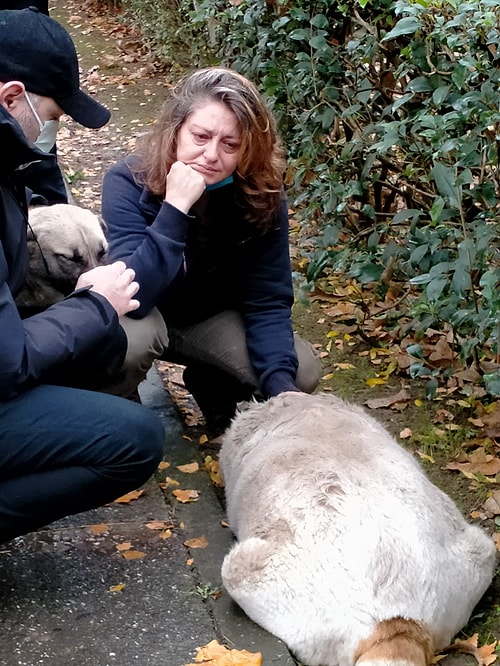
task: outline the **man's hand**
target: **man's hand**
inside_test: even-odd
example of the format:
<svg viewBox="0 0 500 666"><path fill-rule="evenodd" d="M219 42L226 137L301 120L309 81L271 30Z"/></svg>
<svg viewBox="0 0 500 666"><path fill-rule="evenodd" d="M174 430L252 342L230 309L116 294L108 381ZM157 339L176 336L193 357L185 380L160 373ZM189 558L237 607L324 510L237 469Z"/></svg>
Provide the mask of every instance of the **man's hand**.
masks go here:
<svg viewBox="0 0 500 666"><path fill-rule="evenodd" d="M90 286L90 290L98 293L107 299L116 311L119 317L138 308L140 304L138 300L133 298L139 289L139 284L134 281L135 273L132 269L127 268L124 262L118 261L110 265L97 267L87 272L82 274L79 278L75 288L77 289Z"/></svg>
<svg viewBox="0 0 500 666"><path fill-rule="evenodd" d="M166 178L166 192L164 200L183 212L187 214L194 203L198 200L205 190L205 181L202 175L189 166L177 160L172 166Z"/></svg>

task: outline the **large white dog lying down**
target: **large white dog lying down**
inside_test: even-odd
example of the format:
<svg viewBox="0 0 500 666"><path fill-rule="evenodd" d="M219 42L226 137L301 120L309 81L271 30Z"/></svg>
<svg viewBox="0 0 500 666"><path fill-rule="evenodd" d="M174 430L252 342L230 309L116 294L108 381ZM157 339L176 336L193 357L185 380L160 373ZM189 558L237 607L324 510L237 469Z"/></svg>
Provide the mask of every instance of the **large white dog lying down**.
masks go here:
<svg viewBox="0 0 500 666"><path fill-rule="evenodd" d="M246 405L225 434L220 455L230 525L239 541L225 557L221 573L225 588L250 618L283 640L306 666L422 666L430 664L435 651L445 646L467 622L474 607L491 583L495 562L495 548L492 540L478 527L467 523L450 498L428 480L417 463L378 422L359 408L328 394L285 393L264 403Z"/></svg>
<svg viewBox="0 0 500 666"><path fill-rule="evenodd" d="M103 225L97 216L89 210L74 205L64 204L56 204L49 206L42 206L30 209L29 214L28 240L29 260L29 272L26 285L16 299L17 306L28 313L45 308L62 299L72 291L80 274L105 262L108 245L104 235Z"/></svg>

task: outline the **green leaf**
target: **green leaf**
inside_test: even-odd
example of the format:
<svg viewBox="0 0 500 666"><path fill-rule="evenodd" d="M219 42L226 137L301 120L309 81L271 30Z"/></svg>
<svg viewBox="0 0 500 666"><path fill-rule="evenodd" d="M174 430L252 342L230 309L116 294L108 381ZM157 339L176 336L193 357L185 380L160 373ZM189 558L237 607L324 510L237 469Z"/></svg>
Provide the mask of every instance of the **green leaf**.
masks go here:
<svg viewBox="0 0 500 666"><path fill-rule="evenodd" d="M421 28L421 24L420 20L415 17L404 17L396 23L395 27L390 31L383 37L382 42L391 40L402 35L410 34L414 33Z"/></svg>
<svg viewBox="0 0 500 666"><path fill-rule="evenodd" d="M486 373L483 377L486 389L491 395L500 395L500 370L498 370L493 373L487 374Z"/></svg>
<svg viewBox="0 0 500 666"><path fill-rule="evenodd" d="M447 277L439 277L432 280L428 285L426 291L427 297L430 302L438 300L449 281Z"/></svg>
<svg viewBox="0 0 500 666"><path fill-rule="evenodd" d="M437 189L442 196L447 199L450 205L455 208L459 208L459 198L458 189L456 186L456 182L455 169L437 161L431 170L431 174L436 184Z"/></svg>

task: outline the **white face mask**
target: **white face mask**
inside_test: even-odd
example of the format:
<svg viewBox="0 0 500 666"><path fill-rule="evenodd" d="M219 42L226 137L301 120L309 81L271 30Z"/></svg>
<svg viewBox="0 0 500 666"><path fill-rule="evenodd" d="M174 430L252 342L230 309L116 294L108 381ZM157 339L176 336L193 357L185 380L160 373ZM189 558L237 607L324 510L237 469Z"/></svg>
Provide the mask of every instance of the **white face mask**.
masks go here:
<svg viewBox="0 0 500 666"><path fill-rule="evenodd" d="M55 144L58 130L59 126L59 120L49 120L44 123L40 134L37 139L34 143L34 146L43 152L48 154Z"/></svg>
<svg viewBox="0 0 500 666"><path fill-rule="evenodd" d="M57 134L59 126L59 120L49 120L44 123L39 116L27 92L25 92L26 99L31 110L39 126L40 133L33 145L43 152L47 153L52 149L55 144Z"/></svg>

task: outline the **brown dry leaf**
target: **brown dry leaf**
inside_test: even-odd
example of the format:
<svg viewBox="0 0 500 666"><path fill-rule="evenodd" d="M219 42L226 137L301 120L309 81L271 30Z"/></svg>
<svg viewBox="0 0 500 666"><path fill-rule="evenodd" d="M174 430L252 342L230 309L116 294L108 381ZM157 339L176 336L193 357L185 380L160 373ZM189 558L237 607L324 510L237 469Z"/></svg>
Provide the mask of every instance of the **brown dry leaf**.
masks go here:
<svg viewBox="0 0 500 666"><path fill-rule="evenodd" d="M102 523L90 526L90 530L93 534L97 535L98 534L102 534L108 531L108 525L105 523Z"/></svg>
<svg viewBox="0 0 500 666"><path fill-rule="evenodd" d="M179 502L184 503L198 501L200 493L196 490L174 490L172 494L174 495Z"/></svg>
<svg viewBox="0 0 500 666"><path fill-rule="evenodd" d="M186 564L187 566L191 566L194 562L194 558L190 558L186 560Z"/></svg>
<svg viewBox="0 0 500 666"><path fill-rule="evenodd" d="M201 663L210 666L262 666L262 653L251 653L245 650L240 650L230 649L214 640L213 640L205 646L197 648L197 653L195 659L196 664L187 664L184 666L196 666Z"/></svg>
<svg viewBox="0 0 500 666"><path fill-rule="evenodd" d="M494 533L492 536L494 542L496 546L497 551L500 551L500 533Z"/></svg>
<svg viewBox="0 0 500 666"><path fill-rule="evenodd" d="M141 551L134 550L130 549L132 550L127 550L122 553L123 557L127 560L141 559L141 558L145 557L146 553Z"/></svg>
<svg viewBox="0 0 500 666"><path fill-rule="evenodd" d="M199 471L199 466L198 462L193 462L191 463L178 466L177 467L178 470L184 473L194 473L198 471Z"/></svg>
<svg viewBox="0 0 500 666"><path fill-rule="evenodd" d="M380 398L376 399L370 399L364 402L370 409L384 408L389 407L395 404L408 401L411 399L411 395L407 391L403 389L397 393L390 396Z"/></svg>
<svg viewBox="0 0 500 666"><path fill-rule="evenodd" d="M179 486L180 484L180 482L175 479L174 479L171 477L166 477L166 484L175 486Z"/></svg>
<svg viewBox="0 0 500 666"><path fill-rule="evenodd" d="M126 542L116 545L116 549L121 552L131 549L132 545L131 542Z"/></svg>
<svg viewBox="0 0 500 666"><path fill-rule="evenodd" d="M468 462L451 462L445 467L448 469L460 471L469 478L473 478L469 475L479 474L486 476L496 476L500 471L500 459L488 454L484 454L484 450L482 455L476 455L476 451L471 455Z"/></svg>
<svg viewBox="0 0 500 666"><path fill-rule="evenodd" d="M495 641L491 644L478 647L478 634L476 633L466 640L457 640L442 651L447 653L454 652L459 652L472 655L476 659L478 666L489 666L495 662L497 658L495 652L498 641Z"/></svg>
<svg viewBox="0 0 500 666"><path fill-rule="evenodd" d="M203 534L202 536L184 541L184 545L187 547L192 548L205 548L208 546L208 542L205 536Z"/></svg>
<svg viewBox="0 0 500 666"><path fill-rule="evenodd" d="M200 445L205 444L208 442L208 438L206 434L202 434L199 439L199 443Z"/></svg>
<svg viewBox="0 0 500 666"><path fill-rule="evenodd" d="M212 456L207 456L204 460L204 467L209 473L211 481L215 486L220 487L224 485L220 470L219 462L211 457Z"/></svg>
<svg viewBox="0 0 500 666"><path fill-rule="evenodd" d="M160 470L163 470L168 469L171 465L172 464L166 461L161 461L158 466L159 471Z"/></svg>
<svg viewBox="0 0 500 666"><path fill-rule="evenodd" d="M412 428L405 428L399 433L399 437L402 439L407 439L411 437L412 437L413 433L411 429Z"/></svg>
<svg viewBox="0 0 500 666"><path fill-rule="evenodd" d="M147 523L145 525L148 529L155 530L165 530L173 527L174 526L170 523L166 523L165 521L154 520Z"/></svg>
<svg viewBox="0 0 500 666"><path fill-rule="evenodd" d="M140 490L135 490L128 493L114 500L115 503L123 503L127 504L134 500L136 500L146 492L142 489Z"/></svg>
<svg viewBox="0 0 500 666"><path fill-rule="evenodd" d="M497 489L491 493L482 506L490 515L490 517L496 515L500 515L500 490Z"/></svg>

